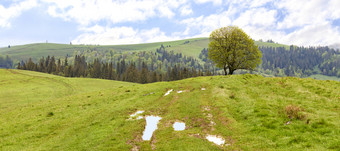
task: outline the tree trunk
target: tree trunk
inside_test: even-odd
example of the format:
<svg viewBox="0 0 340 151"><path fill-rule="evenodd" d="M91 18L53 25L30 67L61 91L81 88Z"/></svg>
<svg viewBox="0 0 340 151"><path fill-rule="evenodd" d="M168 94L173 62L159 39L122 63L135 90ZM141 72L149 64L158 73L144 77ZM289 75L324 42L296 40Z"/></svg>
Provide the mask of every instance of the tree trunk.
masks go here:
<svg viewBox="0 0 340 151"><path fill-rule="evenodd" d="M229 75L232 75L235 70L230 68L229 69Z"/></svg>
<svg viewBox="0 0 340 151"><path fill-rule="evenodd" d="M225 75L227 75L227 67L225 65L224 68Z"/></svg>

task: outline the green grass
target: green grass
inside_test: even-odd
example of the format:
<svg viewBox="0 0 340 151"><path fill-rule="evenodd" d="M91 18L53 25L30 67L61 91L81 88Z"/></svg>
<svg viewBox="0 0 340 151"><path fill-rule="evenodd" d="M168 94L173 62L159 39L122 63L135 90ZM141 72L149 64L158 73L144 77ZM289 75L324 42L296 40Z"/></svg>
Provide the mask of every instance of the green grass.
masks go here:
<svg viewBox="0 0 340 151"><path fill-rule="evenodd" d="M319 80L331 80L340 81L340 78L339 78L335 76L328 76L319 74L315 74L308 77L311 78Z"/></svg>
<svg viewBox="0 0 340 151"><path fill-rule="evenodd" d="M291 46L282 44L275 43L271 43L265 42L255 41L255 44L260 46L269 47L285 47L288 51L290 47Z"/></svg>
<svg viewBox="0 0 340 151"><path fill-rule="evenodd" d="M48 55L57 57L57 58L61 57L63 58L67 55L73 56L75 51L79 51L91 49L96 49L99 51L111 51L109 50L118 51L154 51L158 48L163 44L166 48L168 45L172 47L167 47L166 50L173 50L177 52L183 53L185 55L194 57L198 58L200 53L203 48L208 48L209 40L208 38L194 38L192 39L188 39L173 41L164 42L148 43L141 44L119 45L73 45L65 44L43 43L29 44L25 45L13 46L10 48L5 47L0 49L0 54L4 55L8 55L16 61L27 60L29 58L33 58L33 60L37 60L44 56L48 56ZM270 46L275 47L284 46L289 47L285 45L271 43L261 42L255 42L260 46ZM184 42L189 41L189 44Z"/></svg>
<svg viewBox="0 0 340 151"><path fill-rule="evenodd" d="M149 43L141 44L119 45L73 45L63 44L45 43L29 44L25 45L13 46L10 48L5 47L0 49L0 54L4 55L8 55L12 58L16 60L26 60L31 57L35 60L39 59L43 56L49 56L47 55L58 57L65 57L67 54L72 56L75 51L78 51L92 49L96 49L99 51L111 51L109 50L118 51L154 51L158 48L163 44L165 46L169 45L174 48L181 47L185 41L202 41L200 40L206 41L206 38L196 38L192 39L188 39L175 41L163 42ZM198 47L199 53L203 48ZM184 48L191 48L187 46Z"/></svg>
<svg viewBox="0 0 340 151"><path fill-rule="evenodd" d="M0 76L1 74L0 83L0 99L2 105L10 104L21 105L27 105L27 103L33 103L41 101L51 100L62 97L83 93L86 93L101 90L101 89L114 88L125 85L132 85L132 83L122 82L118 81L104 80L95 79L75 78L66 78L58 76L36 72L19 70L10 70L0 69Z"/></svg>
<svg viewBox="0 0 340 151"><path fill-rule="evenodd" d="M327 150L340 148L340 82L315 80L310 78L304 79L290 77L280 78L265 78L261 76L247 74L243 75L204 77L193 78L171 82L161 82L142 85L122 82L93 79L66 78L34 72L15 70L0 70L0 116L0 150L130 150L135 147L141 150L192 150ZM162 117L151 141L142 141L141 137L146 123L144 119L140 120L127 120L130 114L138 110L145 110L144 115L157 115ZM302 108L306 118L302 120L290 119L285 115L285 108L288 104ZM226 139L227 146L217 146L203 138L208 134L219 135ZM172 124L178 120L186 123L186 129L182 131L173 131ZM163 96L165 92L170 89L175 90L167 96ZM177 90L187 90L182 93L176 93ZM289 120L291 124L285 125ZM210 123L212 120L216 125ZM202 91L203 86L206 90Z"/></svg>

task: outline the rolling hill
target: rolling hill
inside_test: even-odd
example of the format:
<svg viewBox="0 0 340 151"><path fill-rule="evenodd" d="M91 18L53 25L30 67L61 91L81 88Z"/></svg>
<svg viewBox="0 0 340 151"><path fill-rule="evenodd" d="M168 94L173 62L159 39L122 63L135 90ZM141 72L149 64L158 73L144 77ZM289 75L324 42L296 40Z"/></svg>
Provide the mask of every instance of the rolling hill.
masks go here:
<svg viewBox="0 0 340 151"><path fill-rule="evenodd" d="M67 78L46 74L28 71L0 69L0 124L0 150L153 150L252 150L336 150L340 148L340 83L335 81L321 81L308 78L304 79L291 77L277 78L266 78L261 76L248 74L242 75L203 77L193 78L170 82L161 82L143 85L132 83L82 78ZM142 136L146 124L145 117L152 115L162 117L158 124L158 129L154 132L150 141L143 141ZM211 135L215 135L224 140L223 145L217 145L205 139ZM175 122L184 122L186 127L184 131L174 131L171 125ZM137 111L144 111L141 119L129 117ZM171 89L175 90L167 95L163 95Z"/></svg>
<svg viewBox="0 0 340 151"><path fill-rule="evenodd" d="M171 47L166 47L167 50L173 50L177 52L183 53L184 55L191 56L197 58L203 48L208 48L209 38L194 38L192 39L188 39L175 41L163 42L149 43L141 44L119 45L71 45L65 44L43 43L29 44L25 45L13 46L10 48L4 47L6 48L0 48L0 54L4 55L8 55L16 61L26 60L31 57L33 60L37 60L43 56L48 56L48 55L57 57L64 57L67 55L73 56L75 51L80 51L90 49L94 49L100 51L111 51L109 50L118 51L155 51L162 45ZM279 47L283 46L288 48L288 46L279 44L262 42L257 41L256 44L260 46L266 46Z"/></svg>
<svg viewBox="0 0 340 151"><path fill-rule="evenodd" d="M126 45L71 45L63 44L43 43L14 46L10 48L0 48L0 67L7 68L8 66L12 67L16 67L17 63L22 60L27 61L30 57L34 62L38 62L41 57L54 56L64 61L65 56L67 56L70 64L74 64L74 56L78 55L85 56L87 63L93 63L95 58L100 58L102 62L111 61L116 63L125 59L128 62L138 63L139 60L146 62L150 70L161 68L165 72L172 54L166 55L154 52L161 48L168 52L181 53L184 59L190 60L194 60L193 64L186 61L174 62L170 62L171 68L176 64L181 64L181 67L194 68L198 70L214 72L214 65L206 60L207 57L202 54L204 48L208 48L209 38L194 38L175 41L151 43ZM290 46L281 44L258 41L254 42L259 46L263 54L262 63L256 70L260 74L268 76L286 76L309 77L318 79L335 80L340 81L339 60L340 56L339 51L331 50L327 47L294 47L291 52ZM14 63L1 63L1 58L5 58L8 54ZM167 61L164 60L166 56ZM243 73L241 71L236 73ZM145 51L147 55L143 52Z"/></svg>

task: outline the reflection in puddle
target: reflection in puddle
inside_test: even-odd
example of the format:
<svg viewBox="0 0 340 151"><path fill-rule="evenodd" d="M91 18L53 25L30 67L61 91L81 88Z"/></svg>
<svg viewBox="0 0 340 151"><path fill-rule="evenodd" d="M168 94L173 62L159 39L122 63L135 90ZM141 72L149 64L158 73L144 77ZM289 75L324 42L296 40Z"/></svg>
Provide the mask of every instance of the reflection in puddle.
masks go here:
<svg viewBox="0 0 340 151"><path fill-rule="evenodd" d="M208 140L211 142L212 142L218 145L223 145L225 142L226 141L222 138L218 137L214 135L209 135L205 138Z"/></svg>
<svg viewBox="0 0 340 151"><path fill-rule="evenodd" d="M146 125L145 129L143 133L142 139L145 140L151 140L152 135L155 130L157 129L157 125L159 121L161 118L162 117L154 116L146 116Z"/></svg>
<svg viewBox="0 0 340 151"><path fill-rule="evenodd" d="M136 113L132 114L131 114L129 119L132 119L136 116L140 114L144 113L144 111L137 111ZM139 116L135 119L141 119L144 117L141 116Z"/></svg>
<svg viewBox="0 0 340 151"><path fill-rule="evenodd" d="M174 89L172 89L168 91L163 95L165 96L169 95L173 90Z"/></svg>
<svg viewBox="0 0 340 151"><path fill-rule="evenodd" d="M185 123L179 122L175 122L173 125L174 130L177 131L181 131L185 129Z"/></svg>

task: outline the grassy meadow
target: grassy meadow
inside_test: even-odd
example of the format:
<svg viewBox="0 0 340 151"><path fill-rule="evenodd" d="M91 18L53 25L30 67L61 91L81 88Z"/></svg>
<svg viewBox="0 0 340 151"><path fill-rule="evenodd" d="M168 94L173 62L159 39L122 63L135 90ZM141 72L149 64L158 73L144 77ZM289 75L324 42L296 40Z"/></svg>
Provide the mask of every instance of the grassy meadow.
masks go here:
<svg viewBox="0 0 340 151"><path fill-rule="evenodd" d="M43 56L45 57L49 55L54 56L58 58L62 57L63 59L66 55L73 56L75 51L81 51L91 49L95 49L99 51L155 51L163 44L166 50L178 52L182 53L187 56L191 56L197 58L202 50L204 48L208 48L209 40L208 38L195 38L191 39L187 39L174 41L162 42L148 43L140 44L118 45L76 45L62 44L46 43L26 44L28 45L11 46L11 48L3 47L5 48L0 48L0 54L4 55L8 55L17 62L23 60L28 60L28 58L32 58L35 61L39 59ZM260 46L266 46L279 47L284 46L288 48L289 46L284 45L280 44L261 42L256 41L256 44ZM169 45L171 47L165 47Z"/></svg>
<svg viewBox="0 0 340 151"><path fill-rule="evenodd" d="M147 84L139 84L96 79L78 78L68 78L28 71L0 69L0 150L143 150L284 150L340 150L340 82L334 81L321 81L308 78L304 79L291 77L277 78L266 78L261 76L248 74L242 75L206 77L200 77L170 82L162 82ZM131 114L138 110L144 110L143 116L153 115L162 117L158 125L158 129L154 132L151 141L142 141L142 136L146 123L145 119L138 119L129 120ZM206 140L206 135L217 135L225 139L225 145L219 146ZM183 131L173 131L172 124L177 121L185 122L187 128ZM175 90L167 96L163 95L170 89ZM183 93L176 93L179 89Z"/></svg>

